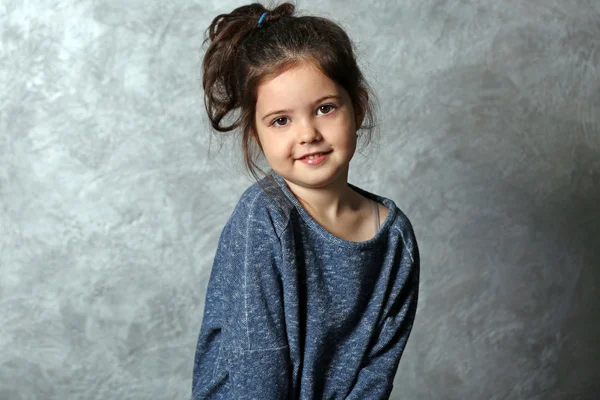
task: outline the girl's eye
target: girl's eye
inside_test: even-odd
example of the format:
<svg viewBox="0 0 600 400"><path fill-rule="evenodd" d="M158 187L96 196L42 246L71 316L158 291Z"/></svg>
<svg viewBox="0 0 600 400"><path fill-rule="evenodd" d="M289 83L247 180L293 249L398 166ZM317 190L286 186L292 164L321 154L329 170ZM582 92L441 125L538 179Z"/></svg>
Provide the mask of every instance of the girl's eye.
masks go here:
<svg viewBox="0 0 600 400"><path fill-rule="evenodd" d="M330 113L335 107L335 106L331 104L325 104L327 105L323 105L318 108L321 109L324 107L326 108L328 107L332 108L331 109ZM326 113L327 114L330 112Z"/></svg>
<svg viewBox="0 0 600 400"><path fill-rule="evenodd" d="M274 119L271 123L271 125L275 125L277 127L282 127L287 125L287 123L282 125L282 124L277 121L287 120L289 118L285 117L281 117ZM326 115L332 112L336 107L335 105L331 104L326 104L318 107L318 110L322 110L324 108L330 108L330 111L325 113L324 115Z"/></svg>
<svg viewBox="0 0 600 400"><path fill-rule="evenodd" d="M282 120L286 120L288 118L286 117L280 117L276 119L270 124L273 125L278 121ZM284 125L278 124L275 126L286 126Z"/></svg>

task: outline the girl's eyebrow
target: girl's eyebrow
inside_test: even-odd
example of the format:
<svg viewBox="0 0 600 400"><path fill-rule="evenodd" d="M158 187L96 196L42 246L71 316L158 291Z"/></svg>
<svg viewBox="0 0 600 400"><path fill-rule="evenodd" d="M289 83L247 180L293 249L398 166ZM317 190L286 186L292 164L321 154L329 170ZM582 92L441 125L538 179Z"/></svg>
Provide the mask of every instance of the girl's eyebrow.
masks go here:
<svg viewBox="0 0 600 400"><path fill-rule="evenodd" d="M284 113L290 112L292 110L286 109L281 109L283 110L278 110L270 112L262 117L262 120L264 120L268 117L275 114ZM315 100L314 104L316 104L326 99L333 98L337 98L335 99L341 100L341 96L335 95L326 95L322 97L316 100Z"/></svg>

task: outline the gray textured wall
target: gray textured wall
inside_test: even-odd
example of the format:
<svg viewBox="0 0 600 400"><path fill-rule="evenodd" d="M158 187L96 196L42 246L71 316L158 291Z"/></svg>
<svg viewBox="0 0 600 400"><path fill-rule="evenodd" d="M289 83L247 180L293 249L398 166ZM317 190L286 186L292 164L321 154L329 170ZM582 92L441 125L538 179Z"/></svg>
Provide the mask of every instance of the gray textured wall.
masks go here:
<svg viewBox="0 0 600 400"><path fill-rule="evenodd" d="M600 399L600 18L599 0L486 0L328 1L299 1L299 10L331 17L345 26L358 45L361 62L380 99L382 131L380 147L354 158L349 181L394 200L412 219L422 252L421 301L416 323L399 369L392 399ZM210 149L199 79L202 35L213 16L243 4L239 1L205 2L199 0L153 1L129 0L36 1L0 0L0 399L186 399L190 392L194 348L202 317L204 294L219 234L243 190L252 182L243 175L238 151Z"/></svg>

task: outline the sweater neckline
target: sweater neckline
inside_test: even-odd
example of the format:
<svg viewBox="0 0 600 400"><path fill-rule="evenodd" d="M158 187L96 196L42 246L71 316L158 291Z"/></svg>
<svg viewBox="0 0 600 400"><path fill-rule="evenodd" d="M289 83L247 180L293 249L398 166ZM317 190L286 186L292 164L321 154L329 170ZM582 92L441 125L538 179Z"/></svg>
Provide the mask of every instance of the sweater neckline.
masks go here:
<svg viewBox="0 0 600 400"><path fill-rule="evenodd" d="M269 173L277 183L287 198L292 202L302 218L311 228L328 241L340 246L357 249L363 249L375 246L381 237L385 235L396 217L397 211L397 207L393 200L387 198L364 190L348 182L350 188L367 198L383 204L389 209L387 216L374 236L366 241L356 242L343 239L335 235L327 230L314 219L306 210L291 191L287 185L286 181L277 173L273 170Z"/></svg>

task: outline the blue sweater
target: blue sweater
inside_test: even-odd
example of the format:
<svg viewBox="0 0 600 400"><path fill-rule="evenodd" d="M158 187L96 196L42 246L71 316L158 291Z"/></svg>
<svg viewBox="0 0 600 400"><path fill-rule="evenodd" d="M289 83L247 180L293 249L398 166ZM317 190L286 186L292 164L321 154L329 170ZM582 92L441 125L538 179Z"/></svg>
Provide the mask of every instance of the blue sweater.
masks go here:
<svg viewBox="0 0 600 400"><path fill-rule="evenodd" d="M193 372L192 399L251 399L264 400L287 399L315 400L328 399L389 399L400 359L411 331L417 308L420 264L418 247L411 223L392 200L368 192L350 184L353 190L388 207L388 215L375 237L363 242L346 241L328 232L309 215L289 189L281 176L271 170L269 175L246 189L221 233L207 288L203 318L195 353Z"/></svg>

